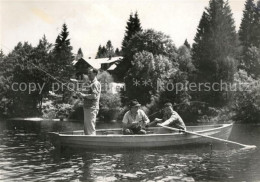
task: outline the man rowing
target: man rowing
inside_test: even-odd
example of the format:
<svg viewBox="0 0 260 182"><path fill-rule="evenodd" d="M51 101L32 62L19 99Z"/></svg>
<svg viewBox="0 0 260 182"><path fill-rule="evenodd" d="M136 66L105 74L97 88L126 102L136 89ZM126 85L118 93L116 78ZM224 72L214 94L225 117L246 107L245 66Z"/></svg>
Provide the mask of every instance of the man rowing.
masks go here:
<svg viewBox="0 0 260 182"><path fill-rule="evenodd" d="M149 126L154 126L159 124L159 122L161 126L169 126L180 129L185 130L186 130L186 128L185 124L182 119L177 112L173 110L172 104L168 102L169 103L165 103L163 109L163 117L162 119L156 118L155 117L154 121L146 125Z"/></svg>

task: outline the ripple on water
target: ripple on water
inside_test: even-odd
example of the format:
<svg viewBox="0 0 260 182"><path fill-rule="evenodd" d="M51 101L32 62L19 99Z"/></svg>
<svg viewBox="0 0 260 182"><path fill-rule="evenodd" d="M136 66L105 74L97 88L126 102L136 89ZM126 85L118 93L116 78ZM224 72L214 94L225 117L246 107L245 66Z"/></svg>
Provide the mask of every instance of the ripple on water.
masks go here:
<svg viewBox="0 0 260 182"><path fill-rule="evenodd" d="M254 161L259 161L259 156L247 153L242 154L235 151L223 152L223 154L208 151L196 149L196 151L176 150L152 150L106 151L73 150L69 152L65 150L58 152L46 141L45 133L36 135L23 133L19 134L19 130L14 132L6 132L0 139L0 180L10 181L10 179L14 181L85 181L156 181L163 181L192 182L196 180L201 181L220 181L224 179L231 181L239 181L236 179L244 179L250 181L243 176L250 174L253 180L259 179L259 163ZM255 158L248 160L252 156Z"/></svg>

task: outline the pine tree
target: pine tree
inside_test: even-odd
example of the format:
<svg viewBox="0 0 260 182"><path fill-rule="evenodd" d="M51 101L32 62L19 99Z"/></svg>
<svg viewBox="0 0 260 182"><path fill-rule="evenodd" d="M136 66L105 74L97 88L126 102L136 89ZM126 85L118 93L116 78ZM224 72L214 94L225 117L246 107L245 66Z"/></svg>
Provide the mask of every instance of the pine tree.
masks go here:
<svg viewBox="0 0 260 182"><path fill-rule="evenodd" d="M132 12L130 15L129 19L127 23L125 34L122 44L122 51L124 51L124 48L127 47L128 42L129 42L133 35L134 35L138 32L142 31L142 29L139 17L138 18L138 14L137 11L133 17Z"/></svg>
<svg viewBox="0 0 260 182"><path fill-rule="evenodd" d="M247 0L245 4L245 9L243 13L243 19L242 19L239 31L239 38L241 42L245 49L246 49L252 45L253 38L252 36L252 32L254 20L255 8L254 0Z"/></svg>
<svg viewBox="0 0 260 182"><path fill-rule="evenodd" d="M1 48L0 53L0 58L2 59L4 56L3 50Z"/></svg>
<svg viewBox="0 0 260 182"><path fill-rule="evenodd" d="M114 49L111 41L109 40L106 45L107 56L109 57L113 57L115 53L114 54Z"/></svg>
<svg viewBox="0 0 260 182"><path fill-rule="evenodd" d="M260 48L260 0L258 0L257 3L255 10L254 22L253 23L253 28L252 32L253 36L253 41L252 41L254 46L257 46L255 47Z"/></svg>
<svg viewBox="0 0 260 182"><path fill-rule="evenodd" d="M120 56L121 54L119 49L117 47L115 51L115 56Z"/></svg>
<svg viewBox="0 0 260 182"><path fill-rule="evenodd" d="M189 76L195 71L195 68L192 62L191 50L185 45L183 46L181 46L178 50L177 63L178 61L180 71L181 71Z"/></svg>
<svg viewBox="0 0 260 182"><path fill-rule="evenodd" d="M52 62L51 71L54 75L60 82L67 83L73 73L73 69L72 62L73 60L72 47L70 44L70 39L68 39L69 33L66 24L63 24L61 33L58 35L55 44L54 50L52 53ZM63 94L63 101L65 101L65 93L68 89L63 85L63 90L62 90L58 92ZM52 81L57 82L57 79Z"/></svg>
<svg viewBox="0 0 260 182"><path fill-rule="evenodd" d="M237 44L236 39L236 34L234 22L229 4L222 0L210 0L209 6L203 14L198 28L196 36L194 40L193 49L193 56L194 64L197 70L198 82L206 82L213 83L222 81L227 82L232 82L236 64L235 56L235 52ZM202 99L204 99L211 103L217 104L221 104L224 102L223 97L221 92L215 92L213 91L208 93L204 93L206 97Z"/></svg>
<svg viewBox="0 0 260 182"><path fill-rule="evenodd" d="M214 72L214 68L211 68L211 64L208 60L209 53L207 50L206 52L209 39L210 19L209 15L205 12L203 12L202 17L199 24L196 35L194 39L193 50L192 58L193 57L195 67L199 70L200 74L201 75L198 75L201 82L204 77L205 79L204 74L207 75L208 75ZM205 71L209 70L208 71L208 72Z"/></svg>
<svg viewBox="0 0 260 182"><path fill-rule="evenodd" d="M0 53L0 77L2 75L3 69L3 64L5 55L4 54L1 48Z"/></svg>
<svg viewBox="0 0 260 182"><path fill-rule="evenodd" d="M260 48L258 48L254 46L251 47L250 46L246 52L245 51L244 59L245 59L247 64L245 65L245 69L250 76L255 79L258 79L260 75Z"/></svg>
<svg viewBox="0 0 260 182"><path fill-rule="evenodd" d="M133 34L132 30L133 31L134 24L133 26L133 17L132 13L131 13L128 20L127 24L124 38L122 44L122 48L127 46L127 43L130 39Z"/></svg>
<svg viewBox="0 0 260 182"><path fill-rule="evenodd" d="M77 54L80 55L82 55L82 58L84 56L82 51L80 47Z"/></svg>
<svg viewBox="0 0 260 182"><path fill-rule="evenodd" d="M117 76L119 79L123 79L124 76L131 66L131 60L130 60L127 58L125 58L126 52L129 42L133 36L137 34L138 32L142 32L142 29L139 17L137 11L134 15L131 13L127 23L124 39L123 38L121 53L124 58L122 62L118 65L115 71Z"/></svg>
<svg viewBox="0 0 260 182"><path fill-rule="evenodd" d="M62 30L60 34L57 37L55 43L55 48L54 48L56 52L65 51L65 50L67 51L71 51L72 49L71 45L70 44L70 39L68 39L69 33L67 27L68 26L64 23L62 26Z"/></svg>
<svg viewBox="0 0 260 182"><path fill-rule="evenodd" d="M184 43L184 44L189 50L191 47L188 41L187 42L187 38Z"/></svg>
<svg viewBox="0 0 260 182"><path fill-rule="evenodd" d="M83 58L83 56L84 56L82 51L80 47L77 53L77 60Z"/></svg>
<svg viewBox="0 0 260 182"><path fill-rule="evenodd" d="M249 75L253 77L257 77L258 73L258 72L254 69L259 67L259 64L257 60L253 55L257 55L257 48L260 48L260 1L257 2L257 5L255 5L253 0L247 0L246 5L245 3L245 8L242 21L240 27L239 33L239 37L241 41L243 47L243 51L241 53L240 68L244 69L248 74Z"/></svg>
<svg viewBox="0 0 260 182"><path fill-rule="evenodd" d="M101 53L102 47L103 46L99 45L98 50L96 54L95 60L96 59L101 57Z"/></svg>
<svg viewBox="0 0 260 182"><path fill-rule="evenodd" d="M208 79L211 77L211 81L219 81L220 75L220 69L222 69L221 61L228 57L233 57L235 53L236 43L236 33L231 11L227 1L226 3L222 0L211 0L206 12L203 13L197 32L196 36L194 40L195 42L193 46L193 55L194 63L196 67L200 73L202 77Z"/></svg>
<svg viewBox="0 0 260 182"><path fill-rule="evenodd" d="M134 23L135 31L138 32L142 31L141 23L137 12L136 12L134 16Z"/></svg>
<svg viewBox="0 0 260 182"><path fill-rule="evenodd" d="M101 57L100 58L108 57L107 56L107 50L105 46L103 46L101 50Z"/></svg>

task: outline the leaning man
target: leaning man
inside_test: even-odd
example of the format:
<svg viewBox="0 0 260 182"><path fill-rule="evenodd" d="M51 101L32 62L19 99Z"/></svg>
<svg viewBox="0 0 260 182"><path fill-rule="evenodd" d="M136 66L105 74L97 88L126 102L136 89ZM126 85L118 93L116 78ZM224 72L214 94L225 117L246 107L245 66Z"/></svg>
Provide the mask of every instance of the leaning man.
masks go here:
<svg viewBox="0 0 260 182"><path fill-rule="evenodd" d="M160 125L164 126L168 126L173 127L184 130L186 130L186 128L185 124L182 119L176 111L174 111L171 103L165 103L163 109L163 118L161 119L157 118L156 117L154 121L148 124L148 126L152 126L160 123Z"/></svg>
<svg viewBox="0 0 260 182"><path fill-rule="evenodd" d="M84 111L84 131L85 135L96 135L96 128L95 130L96 123L96 119L99 109L99 104L101 89L101 85L96 76L97 76L98 71L97 70L92 68L88 72L88 77L91 83L90 82L89 88L86 94L80 92L78 93L79 97L83 98L84 99L84 103L83 107Z"/></svg>

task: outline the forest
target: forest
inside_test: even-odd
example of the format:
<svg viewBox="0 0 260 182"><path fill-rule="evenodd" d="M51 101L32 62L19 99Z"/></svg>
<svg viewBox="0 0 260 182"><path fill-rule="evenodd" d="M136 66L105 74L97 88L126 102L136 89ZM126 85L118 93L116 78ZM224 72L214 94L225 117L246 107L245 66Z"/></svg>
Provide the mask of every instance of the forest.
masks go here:
<svg viewBox="0 0 260 182"><path fill-rule="evenodd" d="M176 47L173 40L168 35L154 29L143 29L138 13L131 13L127 22L121 48L114 49L112 41L108 40L105 46L100 45L97 49L96 58L122 56L123 60L117 67L113 75L101 70L98 77L106 82L113 81L124 83L125 87L120 93L114 94L103 92L101 96L99 117L107 119L118 119L125 112L127 104L131 99L136 99L142 104L142 108L150 115L161 109L162 105L166 102L170 102L174 105L174 109L184 118L185 122L212 122L232 120L245 123L258 123L260 116L260 1L246 0L241 23L237 33L229 2L222 0L210 0L201 17L192 45L186 40L180 47ZM54 82L67 83L75 73L72 63L76 56L73 51L69 36L69 27L64 23L55 43L50 43L44 35L39 41L38 45L34 47L28 42L20 42L6 55L0 50L0 117L6 118L15 117L36 117L55 118L62 114L73 118L80 113L80 104L76 104L69 89L61 89L54 92L59 98L49 95ZM83 54L80 48L77 54Z"/></svg>

